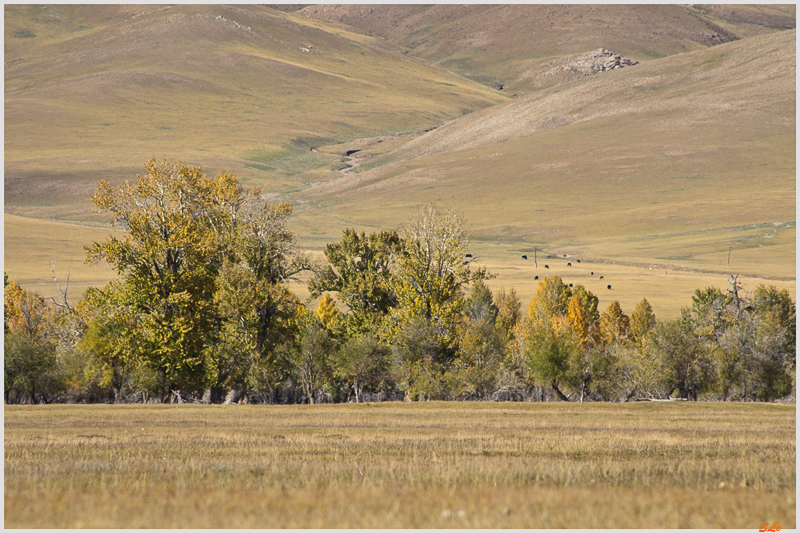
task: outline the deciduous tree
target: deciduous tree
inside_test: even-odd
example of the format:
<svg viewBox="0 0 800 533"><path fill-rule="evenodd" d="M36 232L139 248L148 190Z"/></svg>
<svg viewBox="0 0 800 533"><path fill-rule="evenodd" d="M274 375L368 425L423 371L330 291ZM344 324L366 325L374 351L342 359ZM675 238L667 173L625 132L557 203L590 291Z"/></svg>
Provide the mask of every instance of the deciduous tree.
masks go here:
<svg viewBox="0 0 800 533"><path fill-rule="evenodd" d="M630 324L630 320L628 316L624 314L618 301L614 300L600 317L600 329L603 342L608 344L623 343L627 340Z"/></svg>
<svg viewBox="0 0 800 533"><path fill-rule="evenodd" d="M539 282L535 296L532 298L528 308L528 316L533 321L538 321L551 320L554 318L562 318L566 316L568 312L569 299L572 295L569 287L563 282L559 276L555 276L552 278L544 278Z"/></svg>
<svg viewBox="0 0 800 533"><path fill-rule="evenodd" d="M402 242L399 235L393 231L382 231L366 236L363 232L359 235L352 229L345 229L341 242L328 244L324 252L329 264L307 283L313 298L328 290L338 292L339 298L349 309L356 328L364 332L370 330L372 325L396 305L396 298L392 284L390 268L397 255L402 251Z"/></svg>
<svg viewBox="0 0 800 533"><path fill-rule="evenodd" d="M642 342L647 334L656 324L656 319L651 306L644 297L636 306L630 318L629 337L632 341Z"/></svg>
<svg viewBox="0 0 800 533"><path fill-rule="evenodd" d="M364 389L377 387L380 383L387 379L390 360L390 349L384 344L372 333L365 333L351 338L341 347L336 358L336 366L335 373L351 387L358 403L362 401Z"/></svg>

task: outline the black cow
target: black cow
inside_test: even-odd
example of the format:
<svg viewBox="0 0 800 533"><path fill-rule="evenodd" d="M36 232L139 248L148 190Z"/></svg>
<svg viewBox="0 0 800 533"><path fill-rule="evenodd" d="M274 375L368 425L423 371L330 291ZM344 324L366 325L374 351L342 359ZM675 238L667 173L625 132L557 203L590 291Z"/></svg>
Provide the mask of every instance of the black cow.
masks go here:
<svg viewBox="0 0 800 533"><path fill-rule="evenodd" d="M609 285L611 284L607 285L607 289L611 290L609 289L611 289L611 285Z"/></svg>
<svg viewBox="0 0 800 533"><path fill-rule="evenodd" d="M545 265L543 266L547 269L549 269L549 265Z"/></svg>
<svg viewBox="0 0 800 533"><path fill-rule="evenodd" d="M527 255L523 255L520 257L524 260L527 260L527 258L528 260Z"/></svg>
<svg viewBox="0 0 800 533"><path fill-rule="evenodd" d="M539 279L538 275L534 277L534 280L538 280Z"/></svg>
<svg viewBox="0 0 800 533"><path fill-rule="evenodd" d="M569 267L573 266L572 265L572 264L568 262L567 265Z"/></svg>

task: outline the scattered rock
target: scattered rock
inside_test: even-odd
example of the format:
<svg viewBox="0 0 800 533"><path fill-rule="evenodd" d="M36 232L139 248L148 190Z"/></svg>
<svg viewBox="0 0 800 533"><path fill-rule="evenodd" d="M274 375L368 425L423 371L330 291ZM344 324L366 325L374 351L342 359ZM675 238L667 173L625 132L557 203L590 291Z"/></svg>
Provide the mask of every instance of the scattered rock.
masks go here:
<svg viewBox="0 0 800 533"><path fill-rule="evenodd" d="M583 54L560 59L551 63L551 68L544 74L548 76L553 76L561 72L576 73L584 76L588 76L603 72L638 64L638 61L625 58L608 50L599 48L590 52Z"/></svg>

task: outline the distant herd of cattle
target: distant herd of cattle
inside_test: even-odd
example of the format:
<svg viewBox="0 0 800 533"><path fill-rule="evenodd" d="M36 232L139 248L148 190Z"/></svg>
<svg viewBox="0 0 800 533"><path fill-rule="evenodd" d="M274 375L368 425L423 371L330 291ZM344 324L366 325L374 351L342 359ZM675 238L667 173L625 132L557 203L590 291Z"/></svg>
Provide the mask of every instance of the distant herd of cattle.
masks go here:
<svg viewBox="0 0 800 533"><path fill-rule="evenodd" d="M474 255L470 254L466 254L465 257L467 259L472 259ZM524 261L528 259L527 255L521 255L521 257ZM606 289L611 290L612 286L610 284L608 284ZM550 268L548 264L545 264L544 266L545 270ZM462 263L464 265L468 264L470 261L466 260ZM567 261L567 267L571 267L572 263ZM536 275L538 276L534 276L534 280L538 280L540 276ZM580 259L576 259L576 263L581 263ZM604 276L600 275L598 279L604 279ZM593 270L589 275L594 275ZM573 284L569 284L569 287L573 287ZM552 256L549 257L552 258Z"/></svg>

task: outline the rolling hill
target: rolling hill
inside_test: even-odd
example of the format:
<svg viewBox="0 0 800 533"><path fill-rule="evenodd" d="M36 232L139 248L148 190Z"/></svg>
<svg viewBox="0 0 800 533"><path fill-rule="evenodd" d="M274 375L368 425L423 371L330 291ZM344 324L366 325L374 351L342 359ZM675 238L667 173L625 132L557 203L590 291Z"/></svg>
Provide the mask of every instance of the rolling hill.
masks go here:
<svg viewBox="0 0 800 533"><path fill-rule="evenodd" d="M459 204L469 223L477 258L501 274L492 286L517 286L523 300L535 291L534 264L519 265L519 256L536 250L553 264L552 272L586 283L597 269L615 272L613 297L630 307L645 294L657 310L673 316L695 288L734 272L793 288L795 283L796 43L794 6L456 6L307 6L213 5L131 6L6 5L5 10L5 268L11 278L42 292L53 291L48 260L71 263L77 290L108 280L109 271L79 264L83 245L107 232L103 215L93 214L88 196L98 179L131 180L150 157L173 157L213 172L230 169L270 197L284 197L296 203L293 225L303 247L318 250L349 225L366 231L402 227L419 204ZM586 76L587 53L600 49L637 64ZM650 270L684 276L679 285L665 286ZM566 259L581 258L582 264L566 271Z"/></svg>
<svg viewBox="0 0 800 533"><path fill-rule="evenodd" d="M639 62L696 50L746 37L795 27L795 6L746 5L724 6L692 5L564 5L560 4L470 5L442 5L395 5L378 7L367 5L322 5L301 7L297 12L310 17L344 24L354 31L384 38L410 55L497 88L512 92L536 90L579 77L574 73L552 74L553 63L559 58L604 48Z"/></svg>
<svg viewBox="0 0 800 533"><path fill-rule="evenodd" d="M301 195L351 213L366 202L391 205L418 203L430 197L467 205L471 221L502 220L506 240L539 234L552 234L565 242L618 235L626 237L772 222L793 222L794 192L795 34L791 31L737 41L701 51L677 55L538 92L456 119L360 166L378 167L321 184ZM491 225L478 231L487 238L502 227Z"/></svg>
<svg viewBox="0 0 800 533"><path fill-rule="evenodd" d="M309 152L310 146L380 134L420 130L506 99L491 89L405 57L364 36L317 29L318 23L256 5L239 7L202 5L154 6L104 6L95 13L94 6L6 6L5 130L5 211L24 216L84 221L90 208L87 196L98 179L113 176L114 182L133 177L151 156L172 156L207 168L233 168L252 182L265 183L277 194L304 188L307 181L325 179L341 161Z"/></svg>

